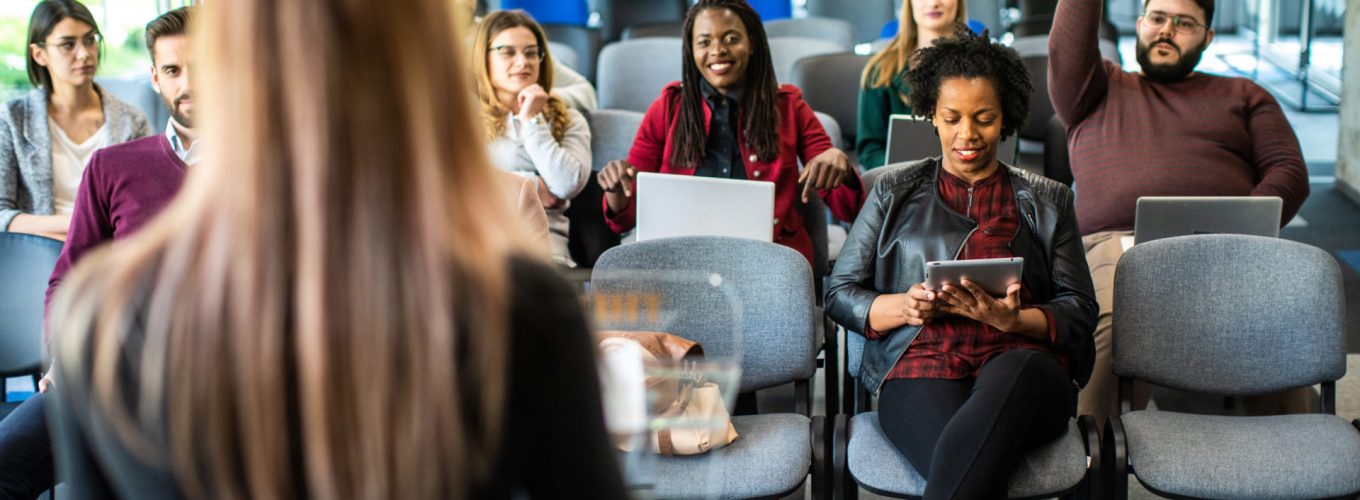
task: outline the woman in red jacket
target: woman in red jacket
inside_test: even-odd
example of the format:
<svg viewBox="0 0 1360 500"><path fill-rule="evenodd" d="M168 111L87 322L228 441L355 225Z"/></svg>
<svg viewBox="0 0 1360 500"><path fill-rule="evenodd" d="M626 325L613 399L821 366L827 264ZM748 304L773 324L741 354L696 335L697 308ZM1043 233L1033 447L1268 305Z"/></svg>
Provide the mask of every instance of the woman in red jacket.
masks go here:
<svg viewBox="0 0 1360 500"><path fill-rule="evenodd" d="M766 35L757 13L742 0L702 0L689 11L683 27L683 60L683 81L669 84L648 110L627 159L610 162L598 175L598 182L605 192L605 218L614 231L625 232L634 226L633 182L638 171L776 182L774 241L797 250L812 261L812 245L796 203L819 194L837 218L853 222L862 202L864 188L845 154L831 145L831 140L796 86L777 84Z"/></svg>

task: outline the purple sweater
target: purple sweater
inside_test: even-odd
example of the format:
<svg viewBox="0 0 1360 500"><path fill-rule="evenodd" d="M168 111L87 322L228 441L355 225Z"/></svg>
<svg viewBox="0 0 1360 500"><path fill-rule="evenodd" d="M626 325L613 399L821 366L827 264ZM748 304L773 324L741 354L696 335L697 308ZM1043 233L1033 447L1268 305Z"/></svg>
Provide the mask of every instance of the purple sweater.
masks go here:
<svg viewBox="0 0 1360 500"><path fill-rule="evenodd" d="M63 277L83 254L106 241L125 238L139 229L158 214L180 189L186 174L186 165L173 151L164 133L97 150L84 171L77 195L67 240L49 280L47 298L48 304Z"/></svg>
<svg viewBox="0 0 1360 500"><path fill-rule="evenodd" d="M1067 126L1071 168L1075 180L1078 223L1082 233L1133 229L1136 200L1141 196L1280 196L1283 200L1282 225L1292 218L1309 194L1308 175L1296 137L1275 98L1251 80L1195 73L1183 81L1168 83L1149 81L1139 74L1122 71L1118 65L1101 59L1097 46L1102 0L1065 0L1058 5L1049 42L1049 90L1055 111Z"/></svg>

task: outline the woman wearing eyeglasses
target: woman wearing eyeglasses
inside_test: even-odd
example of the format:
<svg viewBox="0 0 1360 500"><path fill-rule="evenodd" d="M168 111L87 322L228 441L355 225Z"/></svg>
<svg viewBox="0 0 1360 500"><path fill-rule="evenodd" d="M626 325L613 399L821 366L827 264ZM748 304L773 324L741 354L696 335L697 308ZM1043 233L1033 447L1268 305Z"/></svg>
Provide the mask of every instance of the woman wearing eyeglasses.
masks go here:
<svg viewBox="0 0 1360 500"><path fill-rule="evenodd" d="M559 264L575 267L567 248L568 222L565 214L569 201L583 189L589 177L591 161L590 132L584 116L551 94L553 79L553 62L548 51L547 39L539 24L521 10L492 12L477 25L472 44L474 66L484 134L489 142L492 162L500 169L525 176L536 183L539 198L547 215L553 258Z"/></svg>
<svg viewBox="0 0 1360 500"><path fill-rule="evenodd" d="M29 79L35 88L25 96L9 101L0 110L0 231L32 233L64 240L74 206L75 196L87 161L95 150L151 134L146 118L141 111L115 98L93 82L99 64L101 36L94 18L86 7L73 0L44 0L35 7L29 25L27 68Z"/></svg>

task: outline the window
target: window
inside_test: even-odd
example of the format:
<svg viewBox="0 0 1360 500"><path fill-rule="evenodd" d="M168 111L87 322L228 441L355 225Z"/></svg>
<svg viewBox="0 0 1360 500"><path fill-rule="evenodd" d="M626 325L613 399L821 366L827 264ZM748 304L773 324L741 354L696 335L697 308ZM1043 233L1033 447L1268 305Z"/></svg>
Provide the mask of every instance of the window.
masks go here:
<svg viewBox="0 0 1360 500"><path fill-rule="evenodd" d="M164 10L191 2L185 0L83 0L95 18L104 37L103 56L100 61L99 78L135 78L150 72L150 63L144 41L144 25ZM39 0L2 0L0 4L0 99L9 100L30 90L25 63L26 59L28 20Z"/></svg>

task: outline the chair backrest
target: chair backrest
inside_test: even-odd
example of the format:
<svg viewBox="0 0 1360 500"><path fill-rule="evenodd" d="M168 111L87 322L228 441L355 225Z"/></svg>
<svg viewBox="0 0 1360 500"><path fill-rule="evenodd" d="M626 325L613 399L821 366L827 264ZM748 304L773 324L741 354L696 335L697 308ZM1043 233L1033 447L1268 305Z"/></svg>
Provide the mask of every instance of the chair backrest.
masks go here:
<svg viewBox="0 0 1360 500"><path fill-rule="evenodd" d="M969 20L979 22L989 31L989 36L995 38L1000 37L1003 31L1001 12L1003 2L996 0L967 0L967 8Z"/></svg>
<svg viewBox="0 0 1360 500"><path fill-rule="evenodd" d="M660 94L665 85L681 79L681 39L676 38L647 38L614 42L604 47L599 56L597 82L600 108L623 109L645 113L649 106Z"/></svg>
<svg viewBox="0 0 1360 500"><path fill-rule="evenodd" d="M814 111L814 114L822 125L832 142L832 147L844 150L845 143L839 123L832 115L818 111Z"/></svg>
<svg viewBox="0 0 1360 500"><path fill-rule="evenodd" d="M770 37L769 42L772 60L777 80L781 83L792 83L793 67L800 59L819 55L840 53L845 50L836 43L823 39L802 37Z"/></svg>
<svg viewBox="0 0 1360 500"><path fill-rule="evenodd" d="M1055 113L1048 90L1047 79L1048 58L1046 54L1022 56L1023 62L1031 78L1034 90L1031 95L1028 118L1024 127L1019 130L1020 137L1028 140L1041 141L1046 139L1048 128L1048 120L1053 117Z"/></svg>
<svg viewBox="0 0 1360 500"><path fill-rule="evenodd" d="M108 78L102 77L96 80L99 85L119 99L140 109L146 116L150 127L154 133L162 133L169 120L169 112L158 94L152 88L149 75L141 75L130 78Z"/></svg>
<svg viewBox="0 0 1360 500"><path fill-rule="evenodd" d="M629 26L683 21L689 6L688 0L596 0L600 17L603 41L607 43L619 40L624 30Z"/></svg>
<svg viewBox="0 0 1360 500"><path fill-rule="evenodd" d="M28 234L0 232L0 378L34 374L41 370L43 347L44 302L49 278L62 249L61 241Z"/></svg>
<svg viewBox="0 0 1360 500"><path fill-rule="evenodd" d="M870 57L851 53L839 53L806 57L796 62L793 67L791 82L802 90L805 101L816 111L825 113L833 117L840 126L841 131L848 144L852 144L857 131L858 94L860 86L860 76Z"/></svg>
<svg viewBox="0 0 1360 500"><path fill-rule="evenodd" d="M587 119L591 132L592 170L599 171L611 161L626 159L644 117L643 112L617 109L598 109L590 112Z"/></svg>
<svg viewBox="0 0 1360 500"><path fill-rule="evenodd" d="M855 44L853 26L849 21L835 18L813 16L795 19L789 18L785 19L767 20L764 24L767 37L800 37L822 39L835 43L844 51L852 51Z"/></svg>
<svg viewBox="0 0 1360 500"><path fill-rule="evenodd" d="M548 42L550 53L555 60L566 66L579 71L579 64L580 62L579 55L574 48L566 44L554 41Z"/></svg>
<svg viewBox="0 0 1360 500"><path fill-rule="evenodd" d="M1327 252L1312 246L1287 240L1244 235L1212 234L1169 238L1135 245L1124 254L1116 268L1113 309L1113 367L1118 375L1186 391L1227 395L1260 394L1336 380L1345 374L1344 293L1339 265Z"/></svg>
<svg viewBox="0 0 1360 500"><path fill-rule="evenodd" d="M808 15L813 16L839 18L851 22L854 27L853 32L856 36L855 43L864 43L876 40L883 26L895 18L894 0L807 0L807 7Z"/></svg>
<svg viewBox="0 0 1360 500"><path fill-rule="evenodd" d="M814 281L815 302L821 306L824 291L823 280L830 272L829 257L828 212L827 208L819 196L810 196L808 203L802 203L800 198L796 200L802 216L805 228L809 235L813 249L812 274Z"/></svg>
<svg viewBox="0 0 1360 500"><path fill-rule="evenodd" d="M1044 176L1072 187L1073 179L1070 167L1067 139L1067 130L1060 118L1055 115L1049 119L1044 145Z"/></svg>
<svg viewBox="0 0 1360 500"><path fill-rule="evenodd" d="M590 9L586 0L500 0L502 10L518 9L526 10L538 23L549 23L585 26L590 18Z"/></svg>
<svg viewBox="0 0 1360 500"><path fill-rule="evenodd" d="M664 22L662 23L656 23L632 25L625 28L621 35L621 40L630 40L642 38L665 37L683 37L683 22Z"/></svg>
<svg viewBox="0 0 1360 500"><path fill-rule="evenodd" d="M563 24L545 24L541 23L550 42L560 43L572 48L577 55L578 61L572 68L589 80L593 82L595 78L596 60L601 47L599 30L589 28L582 26Z"/></svg>
<svg viewBox="0 0 1360 500"><path fill-rule="evenodd" d="M1015 38L1010 45L1021 57L1028 56L1047 55L1048 45L1048 34L1040 34L1042 35L1024 36ZM1116 43L1109 40L1101 39L1097 42L1102 58L1118 63L1122 60Z"/></svg>
<svg viewBox="0 0 1360 500"><path fill-rule="evenodd" d="M742 393L810 378L815 370L813 295L812 275L807 260L794 250L777 244L730 237L682 237L652 240L622 245L605 252L596 263L591 282L592 292L617 296L641 292L661 292L663 314L672 315L673 333L702 344L709 356L740 356ZM709 283L731 285L738 311L739 345L732 345L731 322L725 322L719 311L709 308L711 287L675 286L665 280L648 278L668 271L718 275Z"/></svg>

